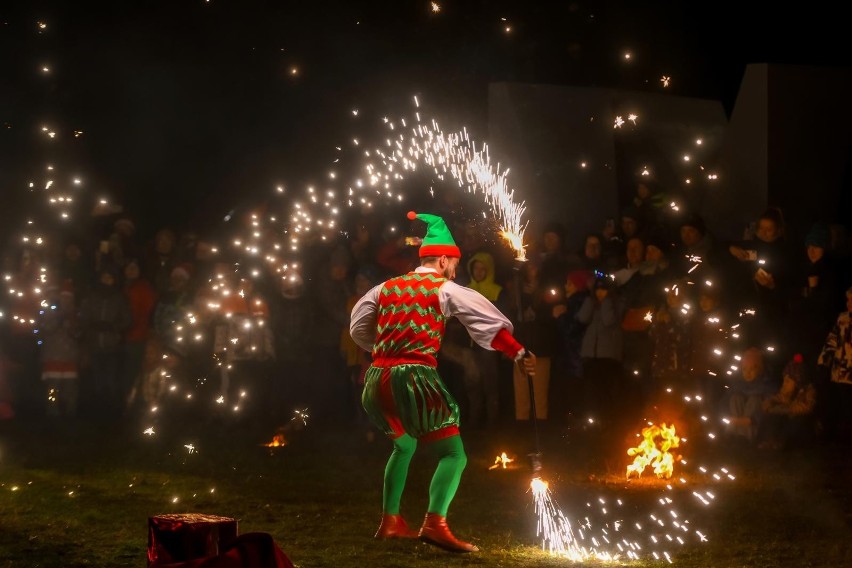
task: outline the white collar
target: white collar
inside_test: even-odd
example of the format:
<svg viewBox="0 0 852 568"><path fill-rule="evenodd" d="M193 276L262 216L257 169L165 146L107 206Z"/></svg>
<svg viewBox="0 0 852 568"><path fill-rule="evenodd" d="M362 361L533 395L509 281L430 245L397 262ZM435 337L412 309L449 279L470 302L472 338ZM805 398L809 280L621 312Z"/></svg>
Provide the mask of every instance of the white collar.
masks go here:
<svg viewBox="0 0 852 568"><path fill-rule="evenodd" d="M439 273L437 270L431 267L429 267L419 266L415 268L414 272L419 273L432 272Z"/></svg>

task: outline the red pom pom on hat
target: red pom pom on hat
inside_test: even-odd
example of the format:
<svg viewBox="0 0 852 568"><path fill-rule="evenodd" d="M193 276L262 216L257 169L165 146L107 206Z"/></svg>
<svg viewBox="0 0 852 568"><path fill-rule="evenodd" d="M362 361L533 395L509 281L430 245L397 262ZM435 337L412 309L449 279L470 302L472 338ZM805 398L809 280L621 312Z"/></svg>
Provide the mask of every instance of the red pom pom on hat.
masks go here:
<svg viewBox="0 0 852 568"><path fill-rule="evenodd" d="M413 211L409 211L407 214L407 218L410 220L414 220L416 217L416 213Z"/></svg>

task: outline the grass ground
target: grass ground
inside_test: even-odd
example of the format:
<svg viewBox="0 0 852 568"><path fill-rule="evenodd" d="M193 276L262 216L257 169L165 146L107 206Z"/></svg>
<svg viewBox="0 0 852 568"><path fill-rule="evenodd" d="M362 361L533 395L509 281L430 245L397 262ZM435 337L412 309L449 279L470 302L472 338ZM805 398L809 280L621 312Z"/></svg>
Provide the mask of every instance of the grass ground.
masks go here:
<svg viewBox="0 0 852 568"><path fill-rule="evenodd" d="M456 534L481 546L478 554L455 556L418 542L378 542L372 539L380 514L382 472L390 445L380 437L368 442L366 427L330 428L311 427L289 435L289 444L278 449L261 446L274 432L209 427L196 432L186 425L146 437L138 427L9 422L0 426L0 567L145 566L148 517L162 513L199 512L238 518L240 532L268 532L298 567L394 566L567 566L572 562L542 551L536 533L536 516L528 486L531 475L523 455L531 449L532 434L522 429L464 433L469 462L448 519ZM568 520L589 519L595 530L608 521L621 520L624 534L633 531L635 523L654 526L649 515L662 508L660 499L673 498L678 507L675 514L689 527L682 544L665 545L677 567L852 566L852 496L849 448L822 445L799 452L761 453L745 448L706 447L699 456L684 447L684 457L715 472L722 465L736 478L718 481L696 469L681 472L688 483L668 492L665 482L644 478L627 482L624 475L624 444L588 432L543 431L544 475ZM402 512L415 525L425 512L432 462L422 449L414 458ZM519 458L511 469L488 470L502 451ZM616 565L661 566L669 562L650 558L637 561L620 560ZM714 495L705 506L691 492L707 490ZM601 561L588 561L579 565L598 566ZM699 542L696 531L706 535L706 542Z"/></svg>

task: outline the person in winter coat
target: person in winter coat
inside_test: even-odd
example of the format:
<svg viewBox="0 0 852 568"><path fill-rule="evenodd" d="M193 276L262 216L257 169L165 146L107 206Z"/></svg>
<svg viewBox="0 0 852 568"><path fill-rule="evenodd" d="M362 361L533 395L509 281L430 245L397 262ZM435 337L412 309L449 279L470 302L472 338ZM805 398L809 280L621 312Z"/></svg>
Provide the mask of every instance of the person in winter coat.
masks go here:
<svg viewBox="0 0 852 568"><path fill-rule="evenodd" d="M468 399L469 425L474 428L485 426L491 428L497 425L500 412L499 353L492 350L485 349L471 341L470 343L479 373L471 375L465 374L465 388ZM468 287L478 292L487 299L505 315L508 311L503 287L495 282L495 269L493 257L487 252L481 251L473 254L467 264L467 270L470 277Z"/></svg>
<svg viewBox="0 0 852 568"><path fill-rule="evenodd" d="M105 270L100 273L98 284L84 301L81 307L80 319L90 370L88 377L91 400L86 401L94 404L103 415L109 417L117 417L124 410L124 401L122 396L120 366L124 334L133 322L128 299L116 285L116 277L112 271Z"/></svg>
<svg viewBox="0 0 852 568"><path fill-rule="evenodd" d="M800 444L810 440L814 433L814 411L816 404L816 389L807 374L803 356L797 353L783 370L783 382L778 392L763 401L764 418L761 426L759 447L763 449L785 449L791 444Z"/></svg>
<svg viewBox="0 0 852 568"><path fill-rule="evenodd" d="M829 333L818 359L818 364L829 368L830 378L828 394L830 405L826 412L827 416L825 427L827 437L832 438L841 433L847 441L852 433L852 287L846 291L846 311L840 313L833 328Z"/></svg>
<svg viewBox="0 0 852 568"><path fill-rule="evenodd" d="M609 426L619 412L614 403L619 400L618 391L623 386L622 351L622 312L619 300L613 293L614 283L610 277L601 273L597 273L592 292L584 301L577 315L577 320L586 326L580 352L583 364L583 380L587 410L592 413L592 417Z"/></svg>
<svg viewBox="0 0 852 568"><path fill-rule="evenodd" d="M592 280L592 274L584 270L574 270L569 273L564 286L565 292L565 301L553 306L552 313L556 323L555 375L554 396L555 410L564 412L565 418L582 410L583 400L583 362L581 356L581 348L586 327L578 318L579 313L589 295L589 285Z"/></svg>
<svg viewBox="0 0 852 568"><path fill-rule="evenodd" d="M54 304L44 313L40 333L42 340L42 377L47 394L47 415L51 417L72 417L77 415L79 387L79 357L80 327L73 292L68 289L60 292L58 297L51 300Z"/></svg>
<svg viewBox="0 0 852 568"><path fill-rule="evenodd" d="M743 354L740 362L741 370L732 378L724 405L728 413L729 432L737 439L743 439L749 443L754 443L760 428L760 423L763 416L763 408L764 400L770 396L777 390L766 370L763 354L757 347L750 347Z"/></svg>

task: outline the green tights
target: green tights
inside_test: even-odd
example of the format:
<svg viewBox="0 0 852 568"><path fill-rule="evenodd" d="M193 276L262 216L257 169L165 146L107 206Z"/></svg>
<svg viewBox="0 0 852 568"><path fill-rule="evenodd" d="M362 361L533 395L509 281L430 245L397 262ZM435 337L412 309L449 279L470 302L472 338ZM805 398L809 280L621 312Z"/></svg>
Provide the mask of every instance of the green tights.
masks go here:
<svg viewBox="0 0 852 568"><path fill-rule="evenodd" d="M462 473L467 463L467 459L461 439L458 434L429 443L430 448L439 461L430 485L428 512L445 516L458 488ZM417 440L406 434L393 440L394 448L385 468L383 499L383 512L394 515L399 514L401 497L405 486L409 466L417 445Z"/></svg>

